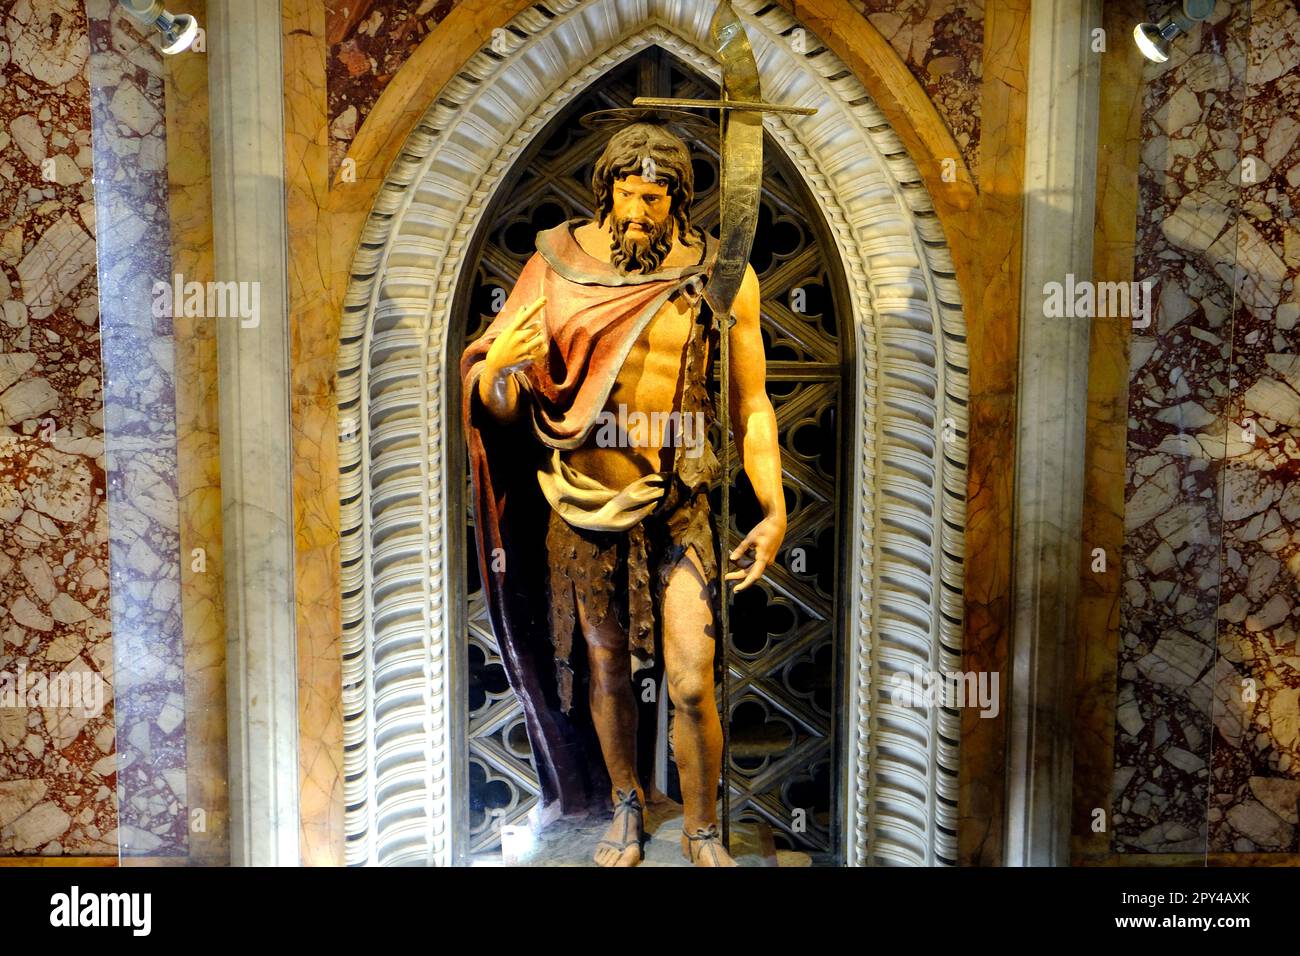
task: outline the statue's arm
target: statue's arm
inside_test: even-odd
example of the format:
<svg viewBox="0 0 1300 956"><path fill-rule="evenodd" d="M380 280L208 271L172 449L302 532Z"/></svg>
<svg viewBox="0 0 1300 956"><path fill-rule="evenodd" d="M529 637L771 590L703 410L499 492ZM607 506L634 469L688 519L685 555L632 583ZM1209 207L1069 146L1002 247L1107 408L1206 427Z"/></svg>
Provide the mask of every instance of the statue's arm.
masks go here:
<svg viewBox="0 0 1300 956"><path fill-rule="evenodd" d="M741 590L759 578L778 552L787 527L778 431L775 413L766 390L765 356L760 327L760 289L758 279L751 266L747 271L733 307L735 322L730 331L730 405L731 421L744 468L765 516L730 555L733 560L752 549L754 564L748 569L726 574L728 580L744 578L735 590Z"/></svg>
<svg viewBox="0 0 1300 956"><path fill-rule="evenodd" d="M522 403L520 399L520 389L516 376L494 368L485 362L484 368L478 379L478 394L480 401L495 419L504 424L514 421L518 416Z"/></svg>

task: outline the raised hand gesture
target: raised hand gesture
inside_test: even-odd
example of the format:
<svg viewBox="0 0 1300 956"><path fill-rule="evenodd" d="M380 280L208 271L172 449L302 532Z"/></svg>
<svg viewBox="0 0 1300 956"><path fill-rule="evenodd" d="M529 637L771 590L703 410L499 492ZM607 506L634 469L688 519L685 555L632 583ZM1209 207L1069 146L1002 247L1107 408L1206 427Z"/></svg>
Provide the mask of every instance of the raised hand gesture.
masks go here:
<svg viewBox="0 0 1300 956"><path fill-rule="evenodd" d="M507 375L523 370L545 355L548 343L542 320L542 310L546 303L546 297L539 297L535 302L519 311L493 342L485 357L488 370L495 376Z"/></svg>

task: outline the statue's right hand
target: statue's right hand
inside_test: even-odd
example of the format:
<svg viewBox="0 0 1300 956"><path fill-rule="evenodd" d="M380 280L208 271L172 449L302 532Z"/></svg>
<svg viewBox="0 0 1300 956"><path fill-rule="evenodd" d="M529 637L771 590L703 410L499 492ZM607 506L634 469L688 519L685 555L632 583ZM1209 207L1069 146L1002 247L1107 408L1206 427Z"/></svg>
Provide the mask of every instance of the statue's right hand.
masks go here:
<svg viewBox="0 0 1300 956"><path fill-rule="evenodd" d="M539 297L535 302L519 311L490 346L485 359L489 370L496 375L506 375L523 370L546 355L548 342L541 316L546 302L546 297Z"/></svg>

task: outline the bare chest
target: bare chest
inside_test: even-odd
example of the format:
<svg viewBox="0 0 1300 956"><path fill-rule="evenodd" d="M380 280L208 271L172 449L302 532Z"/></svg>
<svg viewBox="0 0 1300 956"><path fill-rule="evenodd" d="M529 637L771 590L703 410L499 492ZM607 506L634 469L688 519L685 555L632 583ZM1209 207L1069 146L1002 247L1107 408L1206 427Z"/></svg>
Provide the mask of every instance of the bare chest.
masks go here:
<svg viewBox="0 0 1300 956"><path fill-rule="evenodd" d="M669 302L652 318L633 345L613 385L601 416L602 427L593 428L585 444L567 454L570 466L612 488L620 488L648 473L671 470L673 457L671 430L663 426L679 410L687 372L687 353L695 315L693 308L682 301ZM617 428L605 426L618 422Z"/></svg>
<svg viewBox="0 0 1300 956"><path fill-rule="evenodd" d="M648 323L632 346L610 392L606 408L623 405L627 411L660 412L672 411L678 401L687 361L687 348L696 316L693 309L684 299L678 298L665 304Z"/></svg>

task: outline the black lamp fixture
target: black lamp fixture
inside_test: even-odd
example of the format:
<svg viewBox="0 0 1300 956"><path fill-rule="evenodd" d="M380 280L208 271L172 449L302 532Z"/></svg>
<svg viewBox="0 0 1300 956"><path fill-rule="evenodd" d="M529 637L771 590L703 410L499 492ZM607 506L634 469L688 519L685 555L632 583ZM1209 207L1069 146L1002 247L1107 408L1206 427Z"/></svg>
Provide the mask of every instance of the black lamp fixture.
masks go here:
<svg viewBox="0 0 1300 956"><path fill-rule="evenodd" d="M1195 23L1206 20L1214 10L1215 0L1182 0L1182 13L1172 12L1156 23L1144 22L1135 27L1134 39L1146 59L1159 63L1166 62L1169 58L1172 43L1178 36L1189 33Z"/></svg>
<svg viewBox="0 0 1300 956"><path fill-rule="evenodd" d="M199 26L197 20L189 14L173 15L166 10L162 0L119 0L120 4L130 15L143 24L156 27L159 31L163 40L161 51L165 54L173 55L182 52L190 47L198 33Z"/></svg>

